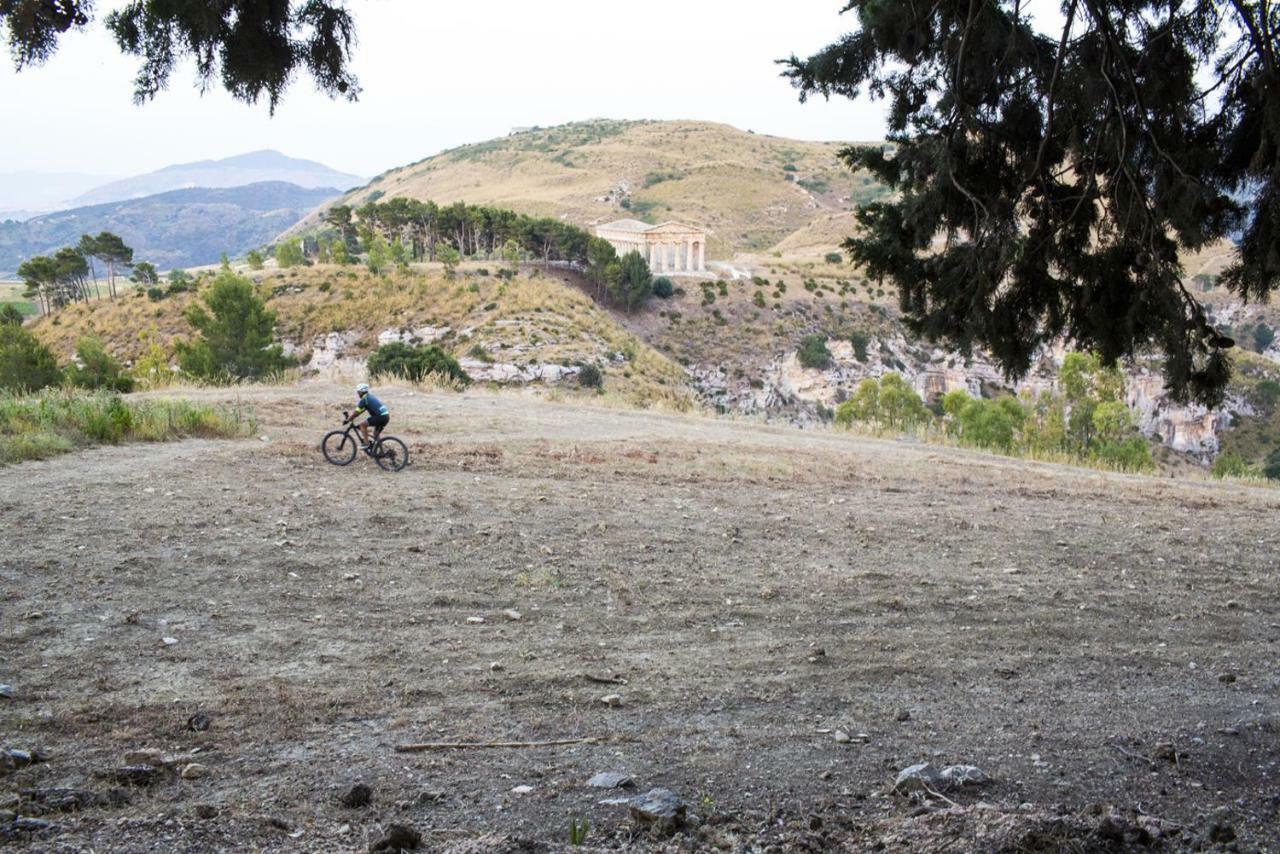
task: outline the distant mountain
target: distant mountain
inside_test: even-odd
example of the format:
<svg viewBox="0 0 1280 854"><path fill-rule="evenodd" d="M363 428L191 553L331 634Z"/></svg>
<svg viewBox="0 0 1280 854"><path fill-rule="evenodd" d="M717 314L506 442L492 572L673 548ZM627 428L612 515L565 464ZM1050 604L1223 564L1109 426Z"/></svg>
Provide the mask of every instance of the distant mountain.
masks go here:
<svg viewBox="0 0 1280 854"><path fill-rule="evenodd" d="M23 220L42 213L67 208L69 200L111 179L106 175L66 172L15 171L0 173L0 221L11 219Z"/></svg>
<svg viewBox="0 0 1280 854"><path fill-rule="evenodd" d="M88 206L143 197L178 189L195 188L227 188L266 182L283 182L306 188L330 188L348 189L363 184L365 179L355 175L339 172L317 162L289 157L276 151L262 150L218 160L209 160L168 166L154 172L111 182L94 188L73 199L70 206Z"/></svg>
<svg viewBox="0 0 1280 854"><path fill-rule="evenodd" d="M135 259L148 261L163 269L215 263L223 252L233 256L266 244L310 210L340 194L338 188L306 188L283 182L264 182L241 187L181 189L132 200L85 207L40 216L25 222L0 222L0 275L13 272L24 259L76 243L82 234L94 234L106 230L117 234L135 250Z"/></svg>

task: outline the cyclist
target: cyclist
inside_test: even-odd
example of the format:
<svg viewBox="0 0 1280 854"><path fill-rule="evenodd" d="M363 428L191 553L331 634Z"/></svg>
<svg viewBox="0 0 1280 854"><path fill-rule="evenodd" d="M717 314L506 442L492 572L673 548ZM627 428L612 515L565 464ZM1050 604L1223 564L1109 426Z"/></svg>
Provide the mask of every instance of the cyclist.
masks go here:
<svg viewBox="0 0 1280 854"><path fill-rule="evenodd" d="M369 428L374 428L373 441L376 441L389 422L389 411L386 405L370 393L370 386L364 382L357 385L358 407L345 421L349 422L354 420L363 412L367 412L368 416L362 424L357 425L364 446L366 450L370 447Z"/></svg>

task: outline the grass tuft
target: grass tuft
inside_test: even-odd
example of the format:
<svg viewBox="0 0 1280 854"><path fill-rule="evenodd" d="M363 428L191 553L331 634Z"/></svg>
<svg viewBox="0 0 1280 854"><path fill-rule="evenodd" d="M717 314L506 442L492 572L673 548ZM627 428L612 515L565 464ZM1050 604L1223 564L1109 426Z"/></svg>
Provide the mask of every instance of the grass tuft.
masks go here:
<svg viewBox="0 0 1280 854"><path fill-rule="evenodd" d="M65 389L24 396L0 394L0 465L48 458L89 446L130 442L160 442L192 437L227 438L251 435L256 426L253 416L237 408L232 409L196 404L183 400L130 400L111 393L88 394Z"/></svg>

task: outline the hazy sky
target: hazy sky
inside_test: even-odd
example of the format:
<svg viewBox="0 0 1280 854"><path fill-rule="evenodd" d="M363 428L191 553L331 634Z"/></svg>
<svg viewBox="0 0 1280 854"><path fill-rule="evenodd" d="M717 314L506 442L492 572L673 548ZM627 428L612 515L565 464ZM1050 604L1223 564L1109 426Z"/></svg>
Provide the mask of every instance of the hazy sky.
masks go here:
<svg viewBox="0 0 1280 854"><path fill-rule="evenodd" d="M807 139L869 139L883 135L883 104L815 100L803 106L773 61L794 52L807 56L852 27L852 20L838 14L843 0L795 0L784 4L715 0L653 0L637 5L597 0L479 0L449 4L418 0L349 0L360 32L354 65L364 90L360 102L331 101L313 91L309 79L300 77L272 118L264 105L244 106L217 90L200 96L191 67L176 72L168 90L141 108L131 102L136 60L122 56L99 25L64 38L58 54L45 66L15 73L11 62L0 66L0 100L11 131L0 136L0 169L85 172L124 176L171 164L270 148L368 176L459 144L487 139L521 125L549 125L594 117L715 120L755 131ZM13 116L31 117L15 134ZM101 0L98 17L119 3Z"/></svg>

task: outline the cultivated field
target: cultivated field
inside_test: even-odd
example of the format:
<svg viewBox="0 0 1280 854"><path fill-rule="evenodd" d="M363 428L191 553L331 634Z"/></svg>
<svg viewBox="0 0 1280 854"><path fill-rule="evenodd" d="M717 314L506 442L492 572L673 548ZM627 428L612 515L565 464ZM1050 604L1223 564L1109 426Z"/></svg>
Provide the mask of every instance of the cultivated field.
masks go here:
<svg viewBox="0 0 1280 854"><path fill-rule="evenodd" d="M393 821L417 828L428 851L568 850L570 820L589 819L586 849L781 851L869 850L1105 850L1147 844L1280 850L1280 679L1274 666L1280 651L1280 490L1111 475L892 441L552 403L484 392L425 394L387 388L393 428L414 450L411 468L392 476L363 459L347 469L326 465L316 447L349 393L331 385L305 387L196 393L212 399L236 394L256 407L264 439L108 448L0 470L0 515L7 535L0 567L0 684L0 747L47 751L47 761L0 773L0 808L51 824L0 822L2 843L26 851L365 851ZM920 800L891 793L897 770L923 761L979 765L993 782ZM624 807L599 800L667 786L700 818L671 838L636 828ZM397 753L408 742L581 740L580 744ZM172 772L119 772L148 748L182 758ZM585 780L604 770L632 776L636 790L588 789ZM369 806L345 808L339 798L360 780L372 787Z"/></svg>

